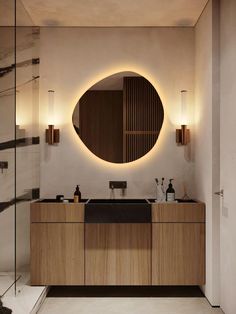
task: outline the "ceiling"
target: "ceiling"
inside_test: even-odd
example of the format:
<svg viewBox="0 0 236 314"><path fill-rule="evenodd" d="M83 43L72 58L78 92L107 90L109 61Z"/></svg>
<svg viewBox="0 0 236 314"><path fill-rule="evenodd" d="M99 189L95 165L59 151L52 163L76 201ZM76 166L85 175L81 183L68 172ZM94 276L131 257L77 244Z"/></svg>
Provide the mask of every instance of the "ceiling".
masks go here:
<svg viewBox="0 0 236 314"><path fill-rule="evenodd" d="M21 0L25 8L35 25L40 26L69 26L92 27L107 27L132 26L136 27L149 26L194 26L196 23L208 0L99 0ZM19 13L19 20L25 20L21 18Z"/></svg>

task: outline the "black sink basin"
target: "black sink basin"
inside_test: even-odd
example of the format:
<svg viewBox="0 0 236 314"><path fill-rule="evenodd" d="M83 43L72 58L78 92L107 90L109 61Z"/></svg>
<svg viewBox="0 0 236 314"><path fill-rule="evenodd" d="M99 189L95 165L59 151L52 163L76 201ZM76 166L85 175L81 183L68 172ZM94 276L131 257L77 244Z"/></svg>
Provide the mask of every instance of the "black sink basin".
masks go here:
<svg viewBox="0 0 236 314"><path fill-rule="evenodd" d="M121 204L119 203L126 204L146 204L147 202L147 200L143 199L90 199L88 202L88 203L93 204Z"/></svg>
<svg viewBox="0 0 236 314"><path fill-rule="evenodd" d="M151 223L151 205L146 200L142 199L91 199L85 206L85 223Z"/></svg>

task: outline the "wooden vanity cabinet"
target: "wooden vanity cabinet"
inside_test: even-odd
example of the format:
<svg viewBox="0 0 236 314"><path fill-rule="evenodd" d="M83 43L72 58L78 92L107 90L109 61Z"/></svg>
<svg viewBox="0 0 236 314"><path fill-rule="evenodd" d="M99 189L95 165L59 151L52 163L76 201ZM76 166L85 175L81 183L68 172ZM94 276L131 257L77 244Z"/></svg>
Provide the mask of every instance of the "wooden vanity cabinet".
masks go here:
<svg viewBox="0 0 236 314"><path fill-rule="evenodd" d="M96 224L92 223L90 224L86 224L85 237L85 259L86 263L85 274L85 281L86 285L151 285L151 224L145 223L112 223Z"/></svg>
<svg viewBox="0 0 236 314"><path fill-rule="evenodd" d="M152 209L152 285L203 285L205 282L205 209L203 203L197 203L189 204L183 203L173 204L153 204Z"/></svg>
<svg viewBox="0 0 236 314"><path fill-rule="evenodd" d="M31 206L31 285L84 285L84 204L42 203L32 203Z"/></svg>
<svg viewBox="0 0 236 314"><path fill-rule="evenodd" d="M203 285L205 281L205 207L203 203L174 203L152 204L152 223L84 223L84 204L43 202L31 203L31 285L38 285Z"/></svg>

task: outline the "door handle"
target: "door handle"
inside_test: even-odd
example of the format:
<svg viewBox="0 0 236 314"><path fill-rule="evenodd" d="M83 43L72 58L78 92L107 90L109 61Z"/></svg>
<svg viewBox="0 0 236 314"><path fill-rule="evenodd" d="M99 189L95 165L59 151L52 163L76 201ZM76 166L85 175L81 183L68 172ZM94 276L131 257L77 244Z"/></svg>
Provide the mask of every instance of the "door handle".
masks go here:
<svg viewBox="0 0 236 314"><path fill-rule="evenodd" d="M214 194L219 196L222 197L224 196L224 191L222 188L219 192L215 192Z"/></svg>

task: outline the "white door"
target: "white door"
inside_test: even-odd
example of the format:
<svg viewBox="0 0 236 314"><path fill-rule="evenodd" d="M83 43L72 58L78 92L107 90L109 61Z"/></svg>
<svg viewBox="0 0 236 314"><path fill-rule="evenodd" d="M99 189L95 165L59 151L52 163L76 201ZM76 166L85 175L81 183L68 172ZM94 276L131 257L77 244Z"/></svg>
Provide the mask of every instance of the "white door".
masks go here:
<svg viewBox="0 0 236 314"><path fill-rule="evenodd" d="M221 0L221 56L220 60L221 64L221 111L221 137L220 135L221 143L220 153L221 161L221 187L224 191L224 195L221 201L221 216L220 231L221 253L221 307L226 314L236 314L236 36L236 0Z"/></svg>

